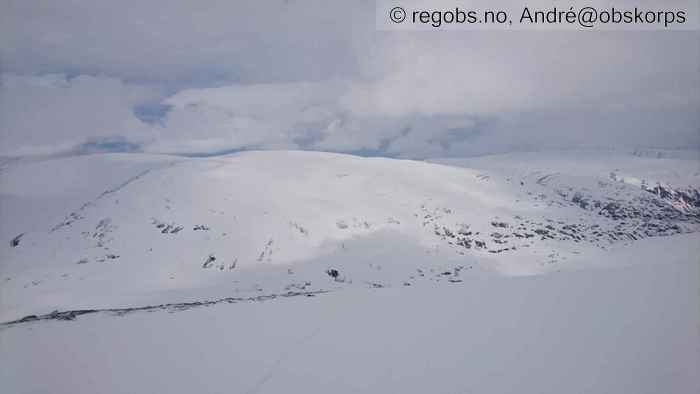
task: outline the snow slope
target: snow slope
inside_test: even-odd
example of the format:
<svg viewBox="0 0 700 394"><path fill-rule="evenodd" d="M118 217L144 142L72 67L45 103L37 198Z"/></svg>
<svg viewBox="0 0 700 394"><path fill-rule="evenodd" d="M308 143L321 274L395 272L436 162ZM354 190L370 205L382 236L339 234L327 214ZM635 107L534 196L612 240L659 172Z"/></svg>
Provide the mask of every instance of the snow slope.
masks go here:
<svg viewBox="0 0 700 394"><path fill-rule="evenodd" d="M509 393L538 394L581 393L688 394L700 392L700 297L700 266L694 261L658 263L644 257L658 245L645 239L636 257L641 264L621 268L521 277L469 277L464 283L444 285L429 283L385 289L352 289L311 297L287 298L264 302L225 304L173 313L132 313L118 317L102 314L82 316L73 321L36 321L0 329L0 380L4 392L11 393L255 393L303 392L308 393ZM675 237L667 237L659 244L664 247L682 247Z"/></svg>
<svg viewBox="0 0 700 394"><path fill-rule="evenodd" d="M470 272L528 274L581 268L608 250L632 247L641 239L698 232L700 219L694 200L680 205L672 187L698 191L698 161L633 157L539 156L510 155L449 162L450 166L421 162L309 152L248 152L224 157L198 159L163 156L129 155L97 155L5 164L0 175L1 236L6 240L0 247L0 322L65 310L138 307L161 304L332 290L347 287L386 287L409 286L422 281L460 282ZM611 178L609 172L622 173L651 184L663 181L665 195Z"/></svg>
<svg viewBox="0 0 700 394"><path fill-rule="evenodd" d="M700 275L699 160L596 152L513 154L432 163L306 152L249 152L214 158L131 155L101 155L3 162L0 172L0 306L0 391L11 393L223 393L328 392L475 393L697 393L700 389Z"/></svg>

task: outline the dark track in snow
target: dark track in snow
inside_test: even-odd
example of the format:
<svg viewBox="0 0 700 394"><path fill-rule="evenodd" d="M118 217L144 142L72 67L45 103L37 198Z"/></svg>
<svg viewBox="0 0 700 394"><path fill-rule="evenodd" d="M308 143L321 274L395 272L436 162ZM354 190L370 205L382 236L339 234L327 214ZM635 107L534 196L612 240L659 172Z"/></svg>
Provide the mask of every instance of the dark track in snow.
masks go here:
<svg viewBox="0 0 700 394"><path fill-rule="evenodd" d="M0 327L32 322L51 320L71 321L82 315L104 313L116 316L122 316L126 314L137 312L147 312L158 311L177 312L187 310L192 308L212 306L218 304L230 304L246 302L260 302L273 300L279 298L287 298L304 296L311 297L329 292L326 290L318 290L314 291L291 291L286 293L262 295L253 297L229 297L213 300L162 304L137 307L115 308L77 309L78 310L56 311L42 315L29 315L17 320L0 323Z"/></svg>

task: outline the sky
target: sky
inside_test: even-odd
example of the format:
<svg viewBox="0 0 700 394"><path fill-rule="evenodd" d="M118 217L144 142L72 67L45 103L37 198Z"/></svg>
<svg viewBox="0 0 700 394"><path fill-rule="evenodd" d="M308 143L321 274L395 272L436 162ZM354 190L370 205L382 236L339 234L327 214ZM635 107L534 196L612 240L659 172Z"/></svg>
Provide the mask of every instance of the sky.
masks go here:
<svg viewBox="0 0 700 394"><path fill-rule="evenodd" d="M198 155L211 155L248 149L306 149L409 158L453 157L526 150L585 148L700 148L700 35L699 31L377 31L374 1L298 0L237 1L76 1L0 0L0 156L11 156L118 151Z"/></svg>

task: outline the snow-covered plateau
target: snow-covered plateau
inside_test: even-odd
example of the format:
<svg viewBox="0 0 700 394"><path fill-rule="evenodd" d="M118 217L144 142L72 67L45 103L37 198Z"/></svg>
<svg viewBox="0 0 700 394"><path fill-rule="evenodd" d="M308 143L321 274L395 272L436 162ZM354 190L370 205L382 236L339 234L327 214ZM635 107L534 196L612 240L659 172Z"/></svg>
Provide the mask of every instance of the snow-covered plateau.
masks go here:
<svg viewBox="0 0 700 394"><path fill-rule="evenodd" d="M264 151L205 158L136 154L104 154L42 159L6 159L0 167L0 391L11 393L257 393L293 392L508 393L700 393L700 161L696 155L580 151L506 154L474 158L415 161L312 152Z"/></svg>

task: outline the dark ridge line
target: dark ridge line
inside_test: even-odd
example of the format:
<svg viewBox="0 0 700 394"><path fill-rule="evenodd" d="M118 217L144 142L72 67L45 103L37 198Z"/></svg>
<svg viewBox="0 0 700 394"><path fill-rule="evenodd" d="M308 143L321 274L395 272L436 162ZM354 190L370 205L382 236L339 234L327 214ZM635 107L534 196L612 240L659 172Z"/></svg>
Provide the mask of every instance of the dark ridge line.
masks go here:
<svg viewBox="0 0 700 394"><path fill-rule="evenodd" d="M37 321L54 320L71 321L82 315L101 313L106 313L116 316L122 316L126 314L136 312L164 310L170 312L177 312L197 307L210 306L222 303L257 302L269 301L278 298L286 298L302 296L310 297L330 292L327 290L312 291L300 292L290 291L286 293L262 295L253 297L228 297L214 300L198 301L178 303L171 303L156 305L150 305L138 307L114 308L83 309L77 310L57 311L42 315L29 315L19 319L7 322L0 323L0 327L7 327L19 324Z"/></svg>
<svg viewBox="0 0 700 394"><path fill-rule="evenodd" d="M89 207L93 206L104 197L118 192L132 183L141 179L150 173L167 167L171 167L178 163L177 161L172 161L161 167L158 166L149 168L134 175L117 185L110 188L104 191L95 198L85 203L78 209L72 212L65 217L62 222L50 228L49 233L52 233L65 227L70 225L77 220L82 220L84 217L79 214Z"/></svg>
<svg viewBox="0 0 700 394"><path fill-rule="evenodd" d="M152 171L152 169L148 169L144 170L133 176L127 179L121 183L101 193L95 200L99 200L110 194L116 193L130 184L142 178L146 175Z"/></svg>
<svg viewBox="0 0 700 394"><path fill-rule="evenodd" d="M151 172L152 169L146 169L131 177L117 185L110 188L104 191L98 196L92 200L85 203L77 210L67 215L62 222L56 225L50 229L49 233L52 233L65 227L68 226L74 222L83 218L79 213L84 211L87 207L92 206L107 195L113 194L124 188L130 184L142 178L146 175Z"/></svg>

